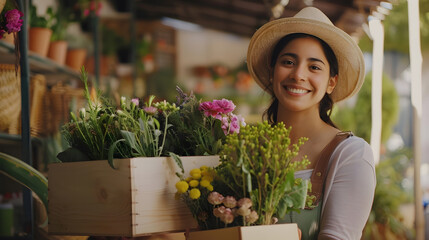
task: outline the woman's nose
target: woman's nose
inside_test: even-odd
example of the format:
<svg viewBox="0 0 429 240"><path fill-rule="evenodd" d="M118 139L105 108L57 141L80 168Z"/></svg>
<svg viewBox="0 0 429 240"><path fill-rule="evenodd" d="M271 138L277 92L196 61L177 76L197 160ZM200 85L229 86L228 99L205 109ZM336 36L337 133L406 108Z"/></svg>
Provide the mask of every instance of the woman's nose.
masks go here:
<svg viewBox="0 0 429 240"><path fill-rule="evenodd" d="M293 69L293 71L291 73L291 77L296 81L305 81L306 75L306 70L305 66L301 64L297 64Z"/></svg>

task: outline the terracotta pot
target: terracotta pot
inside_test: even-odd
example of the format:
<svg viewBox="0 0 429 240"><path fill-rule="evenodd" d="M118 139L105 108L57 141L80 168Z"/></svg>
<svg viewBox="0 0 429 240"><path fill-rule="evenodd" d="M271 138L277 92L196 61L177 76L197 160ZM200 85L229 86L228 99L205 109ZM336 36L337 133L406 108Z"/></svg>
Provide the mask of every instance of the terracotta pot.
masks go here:
<svg viewBox="0 0 429 240"><path fill-rule="evenodd" d="M43 28L35 27L34 28L30 28L29 33L29 50L38 54L44 57L46 57L49 49L51 34L52 36L52 30L47 28Z"/></svg>
<svg viewBox="0 0 429 240"><path fill-rule="evenodd" d="M87 52L87 50L85 49L69 49L67 52L66 61L66 65L73 69L77 71L81 71L80 70L83 65L84 64Z"/></svg>
<svg viewBox="0 0 429 240"><path fill-rule="evenodd" d="M64 65L66 59L67 49L68 43L65 41L54 41L50 43L50 45L48 54L48 58L49 58L61 65Z"/></svg>

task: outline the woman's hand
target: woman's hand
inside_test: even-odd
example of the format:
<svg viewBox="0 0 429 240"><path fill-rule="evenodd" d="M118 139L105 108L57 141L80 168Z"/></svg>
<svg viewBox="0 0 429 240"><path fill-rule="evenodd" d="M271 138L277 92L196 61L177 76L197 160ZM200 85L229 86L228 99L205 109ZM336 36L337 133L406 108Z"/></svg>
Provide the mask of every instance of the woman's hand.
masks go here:
<svg viewBox="0 0 429 240"><path fill-rule="evenodd" d="M298 234L299 240L301 240L302 236L302 232L298 226Z"/></svg>

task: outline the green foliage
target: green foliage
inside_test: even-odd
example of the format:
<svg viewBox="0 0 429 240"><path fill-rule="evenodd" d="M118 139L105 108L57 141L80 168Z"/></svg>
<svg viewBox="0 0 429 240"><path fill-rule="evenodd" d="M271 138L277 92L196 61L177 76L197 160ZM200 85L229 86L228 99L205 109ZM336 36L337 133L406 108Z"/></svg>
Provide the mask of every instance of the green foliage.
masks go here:
<svg viewBox="0 0 429 240"><path fill-rule="evenodd" d="M221 121L210 117L206 118L199 109L201 101L196 98L194 94L186 95L181 89L177 87L178 94L177 97L177 104L181 109L170 116L170 122L173 126L169 132L166 144L166 151L175 153L182 156L190 156L213 155L218 154L225 140L225 135L221 127Z"/></svg>
<svg viewBox="0 0 429 240"><path fill-rule="evenodd" d="M365 228L363 236L363 239L382 239L378 236L385 236L389 234L397 239L412 239L412 231L406 228L400 220L399 206L404 203L410 203L412 198L410 192L403 188L402 182L405 174L411 163L410 158L411 152L407 149L402 149L389 155L376 166L376 176L377 182L373 204L369 219ZM384 226L384 228L377 227L379 226Z"/></svg>
<svg viewBox="0 0 429 240"><path fill-rule="evenodd" d="M310 163L305 156L301 161L290 162L298 155L299 148L307 139L301 138L298 144L291 144L289 136L291 128L287 129L283 123L272 126L267 121L251 126L246 126L241 129L239 134L232 134L227 136L226 141L220 154L221 160L220 166L216 168L217 179L237 198L249 197L253 203L253 208L258 214L259 218L255 224L271 224L274 216L281 218L289 211L299 209L305 206L308 185L307 181L299 180L295 180L294 176L294 172L305 168Z"/></svg>
<svg viewBox="0 0 429 240"><path fill-rule="evenodd" d="M399 0L398 4L394 4L392 9L383 22L385 31L384 48L387 51L396 51L404 53L409 53L409 40L408 17L408 8L406 0ZM420 0L420 24L421 46L422 50L426 50L429 49L429 0ZM366 35L360 40L359 45L363 51L372 52L372 40Z"/></svg>
<svg viewBox="0 0 429 240"><path fill-rule="evenodd" d="M51 28L55 15L53 9L50 7L48 8L46 13L46 17L40 16L37 15L37 9L35 5L30 5L30 27L50 28Z"/></svg>
<svg viewBox="0 0 429 240"><path fill-rule="evenodd" d="M53 23L51 27L52 32L51 41L56 41L65 40L66 38L66 33L68 25L72 20L71 10L66 8L60 4L59 3L57 11L56 12L52 12Z"/></svg>
<svg viewBox="0 0 429 240"><path fill-rule="evenodd" d="M73 113L71 113L72 120L63 126L61 132L72 148L75 148L92 160L98 160L107 159L109 147L118 139L121 139L119 129L120 123L113 107L104 105L96 96L91 96L88 86L88 79L84 68L82 68L81 77L85 87L84 94L88 104L87 109L81 109L78 117ZM120 152L119 156L124 155L131 151L123 145L121 145L123 148ZM58 156L63 162L67 158L67 154L63 153ZM81 161L86 159L78 159L74 158L74 161ZM73 150L67 150L71 153Z"/></svg>
<svg viewBox="0 0 429 240"><path fill-rule="evenodd" d="M363 138L369 142L371 133L371 90L372 84L371 71L366 76L365 81L357 97L356 105L352 108L343 108L337 109L333 114L333 120L342 129L352 131L354 134ZM397 122L399 110L399 96L392 81L385 75L383 75L382 80L382 132L381 141L385 143L391 134L394 125Z"/></svg>
<svg viewBox="0 0 429 240"><path fill-rule="evenodd" d="M101 28L102 42L102 54L106 56L111 56L116 55L119 48L123 45L125 40L121 37L113 30L109 28L106 26L102 26Z"/></svg>

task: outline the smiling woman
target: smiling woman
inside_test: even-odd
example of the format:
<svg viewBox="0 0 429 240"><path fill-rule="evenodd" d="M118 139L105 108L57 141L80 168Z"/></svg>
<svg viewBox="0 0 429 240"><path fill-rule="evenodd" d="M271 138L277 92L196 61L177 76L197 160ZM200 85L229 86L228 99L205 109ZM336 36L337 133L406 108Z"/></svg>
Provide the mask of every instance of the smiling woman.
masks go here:
<svg viewBox="0 0 429 240"><path fill-rule="evenodd" d="M374 195L375 181L374 161L370 146L361 138L354 136L350 133L340 131L330 119L330 113L334 103L349 98L359 91L364 79L364 65L362 52L350 36L338 28L318 9L308 6L292 17L271 21L260 28L252 37L247 54L247 62L250 74L261 87L272 95L272 103L264 114L272 125L282 122L292 128L290 135L292 143L296 143L301 136L309 139L302 147L297 159L306 154L311 163L306 170L296 172L296 177L311 180L312 185L311 194L316 197L315 205L298 213L289 214L278 222L296 222L302 231L302 239L360 239L362 230L369 215Z"/></svg>

